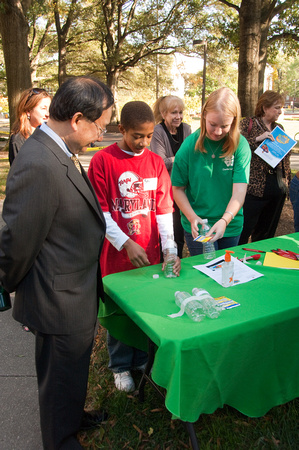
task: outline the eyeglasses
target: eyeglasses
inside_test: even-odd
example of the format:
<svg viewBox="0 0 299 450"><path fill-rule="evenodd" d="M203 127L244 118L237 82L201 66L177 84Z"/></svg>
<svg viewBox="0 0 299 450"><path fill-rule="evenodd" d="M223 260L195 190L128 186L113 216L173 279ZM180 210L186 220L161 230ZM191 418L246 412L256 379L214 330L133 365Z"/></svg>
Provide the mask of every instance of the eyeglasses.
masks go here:
<svg viewBox="0 0 299 450"><path fill-rule="evenodd" d="M31 91L28 96L25 104L27 104L27 103L29 100L33 95L37 95L42 93L46 93L48 92L44 89L40 88L34 88L32 89L31 90Z"/></svg>
<svg viewBox="0 0 299 450"><path fill-rule="evenodd" d="M97 129L98 137L98 139L104 135L107 131L106 127L105 129L100 128L102 127L100 126L95 122L93 122Z"/></svg>

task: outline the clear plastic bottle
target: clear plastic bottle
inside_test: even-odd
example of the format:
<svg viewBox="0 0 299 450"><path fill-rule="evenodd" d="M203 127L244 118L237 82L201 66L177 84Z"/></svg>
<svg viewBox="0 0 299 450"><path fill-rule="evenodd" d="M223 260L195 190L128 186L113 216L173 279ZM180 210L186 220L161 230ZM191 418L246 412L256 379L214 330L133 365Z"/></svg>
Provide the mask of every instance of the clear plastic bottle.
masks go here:
<svg viewBox="0 0 299 450"><path fill-rule="evenodd" d="M222 286L224 287L228 287L233 286L234 282L234 263L231 259L231 253L235 253L234 252L229 250L225 250L225 260L222 264Z"/></svg>
<svg viewBox="0 0 299 450"><path fill-rule="evenodd" d="M190 298L191 300L185 304L185 312L192 320L193 321L198 322L202 321L205 317L201 302L196 299L196 297L192 296L187 292L181 291L176 291L175 294L175 302L181 309L181 306L184 301L185 300Z"/></svg>
<svg viewBox="0 0 299 450"><path fill-rule="evenodd" d="M167 236L167 240L163 251L163 256L165 264L164 273L165 277L168 278L176 277L177 276L173 271L173 267L177 257L177 245L173 238L173 236Z"/></svg>
<svg viewBox="0 0 299 450"><path fill-rule="evenodd" d="M204 313L210 318L213 319L218 318L222 309L222 307L217 307L217 304L214 298L205 290L201 288L193 288L192 290L192 294L197 297L198 297L200 302L201 302Z"/></svg>
<svg viewBox="0 0 299 450"><path fill-rule="evenodd" d="M216 257L214 243L212 243L209 241L205 243L203 243L203 250L204 258L208 260L214 259ZM209 224L208 223L208 219L203 219L203 224L201 230L201 234L205 236L209 232L210 228Z"/></svg>

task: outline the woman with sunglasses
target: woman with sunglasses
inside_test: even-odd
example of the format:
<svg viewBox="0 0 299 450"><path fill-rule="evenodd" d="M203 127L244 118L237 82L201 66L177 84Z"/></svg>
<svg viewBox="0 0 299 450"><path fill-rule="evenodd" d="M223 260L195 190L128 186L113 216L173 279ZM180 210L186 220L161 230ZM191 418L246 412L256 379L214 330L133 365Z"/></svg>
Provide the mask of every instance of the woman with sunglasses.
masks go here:
<svg viewBox="0 0 299 450"><path fill-rule="evenodd" d="M16 119L11 130L11 135L9 143L9 160L10 166L26 139L32 134L36 127L37 127L49 118L49 108L52 98L46 90L38 88L34 88L32 89L28 89L23 92L18 103L16 111Z"/></svg>

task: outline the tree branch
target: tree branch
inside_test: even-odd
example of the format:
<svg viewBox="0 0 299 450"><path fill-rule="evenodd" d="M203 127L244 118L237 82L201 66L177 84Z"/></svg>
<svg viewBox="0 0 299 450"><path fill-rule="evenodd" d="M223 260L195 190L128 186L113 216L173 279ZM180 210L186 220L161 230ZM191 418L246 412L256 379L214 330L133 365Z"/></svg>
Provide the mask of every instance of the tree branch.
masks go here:
<svg viewBox="0 0 299 450"><path fill-rule="evenodd" d="M240 10L240 7L229 2L230 1L224 0L217 0L229 7L234 8L239 14Z"/></svg>
<svg viewBox="0 0 299 450"><path fill-rule="evenodd" d="M296 33L284 32L278 35L275 35L269 38L267 41L270 44L276 41L283 40L281 39L286 39L288 38L293 40L299 42L299 37Z"/></svg>
<svg viewBox="0 0 299 450"><path fill-rule="evenodd" d="M282 11L290 7L294 2L294 0L287 0L284 2L279 4L273 9L272 18L277 15ZM272 4L273 3L277 3L277 0L273 0Z"/></svg>

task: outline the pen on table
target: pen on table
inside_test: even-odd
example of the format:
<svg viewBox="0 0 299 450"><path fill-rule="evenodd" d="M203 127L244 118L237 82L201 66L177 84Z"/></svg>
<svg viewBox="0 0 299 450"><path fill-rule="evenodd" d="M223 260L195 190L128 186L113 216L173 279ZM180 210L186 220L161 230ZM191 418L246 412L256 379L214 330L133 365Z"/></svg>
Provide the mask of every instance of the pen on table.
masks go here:
<svg viewBox="0 0 299 450"><path fill-rule="evenodd" d="M225 259L222 259L218 261L217 262L206 266L207 268L214 267L218 266L219 264L225 261Z"/></svg>
<svg viewBox="0 0 299 450"><path fill-rule="evenodd" d="M242 250L247 251L255 252L262 253L266 253L265 251L259 250L248 248L242 248Z"/></svg>

